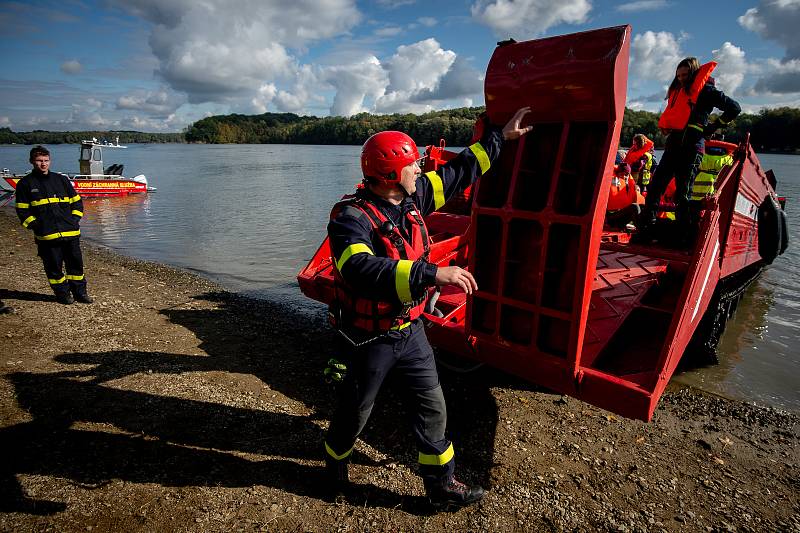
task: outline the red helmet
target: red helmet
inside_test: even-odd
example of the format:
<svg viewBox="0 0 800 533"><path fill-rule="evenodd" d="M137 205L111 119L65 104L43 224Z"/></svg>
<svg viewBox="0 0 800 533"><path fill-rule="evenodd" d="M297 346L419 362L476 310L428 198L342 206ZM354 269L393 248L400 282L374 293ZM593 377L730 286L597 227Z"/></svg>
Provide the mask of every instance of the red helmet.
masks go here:
<svg viewBox="0 0 800 533"><path fill-rule="evenodd" d="M362 147L361 160L361 168L365 177L372 178L389 185L399 184L402 169L420 158L416 144L407 134L397 131L384 131L371 136Z"/></svg>

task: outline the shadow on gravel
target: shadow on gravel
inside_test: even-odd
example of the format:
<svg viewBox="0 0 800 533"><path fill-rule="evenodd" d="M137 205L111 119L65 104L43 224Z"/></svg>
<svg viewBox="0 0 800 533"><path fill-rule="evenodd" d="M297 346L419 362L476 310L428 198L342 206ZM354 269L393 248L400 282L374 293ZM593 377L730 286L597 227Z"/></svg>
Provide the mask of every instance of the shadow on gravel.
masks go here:
<svg viewBox="0 0 800 533"><path fill-rule="evenodd" d="M322 460L323 420L327 420L335 406L334 390L321 379L325 361L336 353L337 339L320 317L312 317L282 305L221 292L205 294L195 299L218 303L218 309L169 308L161 311L170 321L194 331L207 357L160 352L124 351L61 354L55 360L76 369L44 374L23 372L6 375L15 388L18 404L32 416L32 421L0 429L0 438L14 459L0 466L0 510L48 514L64 510L64 503L36 501L23 493L16 475L57 475L89 488L109 484L113 479L170 486L274 487L298 495L325 499ZM487 371L467 375L443 372L442 379L449 410L448 432L456 447L459 477L489 486L498 409L489 388L507 377ZM287 414L279 405L274 411L243 408L203 399L201 391L176 387L174 395L164 396L122 388L110 382L140 373L154 376L194 372L216 372L252 375L277 392L308 407L310 416ZM362 440L389 458L377 464L362 454L355 454L354 462L375 467L392 462L416 465L413 437L401 397L401 389L390 378L381 392ZM348 501L359 506L398 508L417 515L429 512L423 498L403 495L362 483ZM214 399L226 397L225 381L237 378L215 376L190 382L208 387ZM247 459L242 453L273 457L266 460ZM298 463L314 459L315 467ZM259 399L270 404L272 399L262 394Z"/></svg>
<svg viewBox="0 0 800 533"><path fill-rule="evenodd" d="M51 293L44 294L25 291L10 290L8 289L0 288L0 300L15 300L32 301L55 302L55 296Z"/></svg>

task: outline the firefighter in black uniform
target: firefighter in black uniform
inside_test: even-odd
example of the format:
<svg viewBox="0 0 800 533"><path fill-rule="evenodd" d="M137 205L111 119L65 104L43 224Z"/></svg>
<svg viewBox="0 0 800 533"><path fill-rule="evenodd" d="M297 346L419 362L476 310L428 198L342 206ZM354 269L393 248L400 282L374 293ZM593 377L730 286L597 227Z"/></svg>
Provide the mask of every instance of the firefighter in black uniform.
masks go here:
<svg viewBox="0 0 800 533"><path fill-rule="evenodd" d="M454 448L446 436L446 408L432 350L419 317L431 291L435 286L455 285L469 294L478 287L470 272L456 266L439 267L427 261L429 240L423 217L436 210L487 171L500 152L504 139L516 139L531 129L519 126L529 108L519 110L502 130L487 124L480 139L436 171L421 174L417 146L407 134L394 131L381 132L368 138L360 156L365 185L334 207L327 229L335 262L336 297L330 309L331 323L349 342L350 359L346 365L337 364L327 370L345 379L339 388L340 398L324 442L327 470L333 493L343 493L349 486L347 465L356 440L366 423L381 385L390 370L399 373L411 394L419 464L428 497L435 506L467 505L482 499L484 492L480 486L468 486L454 478Z"/></svg>
<svg viewBox="0 0 800 533"><path fill-rule="evenodd" d="M83 208L81 197L75 191L70 181L66 176L49 171L50 163L50 152L42 146L36 146L30 150L30 160L34 169L19 181L16 188L16 210L23 227L33 230L38 249L38 254L43 262L45 273L59 303L71 304L76 300L82 303L92 303L93 299L88 295L79 240L80 233L79 224ZM66 266L66 275L62 270L62 265Z"/></svg>

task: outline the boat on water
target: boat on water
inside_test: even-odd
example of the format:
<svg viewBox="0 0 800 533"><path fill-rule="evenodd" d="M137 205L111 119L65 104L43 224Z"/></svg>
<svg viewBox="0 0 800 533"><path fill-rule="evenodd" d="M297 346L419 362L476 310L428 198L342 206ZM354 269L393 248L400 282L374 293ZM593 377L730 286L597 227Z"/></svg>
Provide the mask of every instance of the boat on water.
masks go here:
<svg viewBox="0 0 800 533"><path fill-rule="evenodd" d="M82 141L80 146L79 173L75 174L64 173L71 181L77 193L84 197L114 197L155 191L155 187L149 187L146 175L140 174L128 179L123 175L124 167L120 164L113 164L104 167L103 151L107 149L124 149L128 147L119 144L118 136L115 143L104 141L99 141L95 138ZM0 176L15 190L17 182L24 176L11 173L8 169L3 169Z"/></svg>
<svg viewBox="0 0 800 533"><path fill-rule="evenodd" d="M762 167L747 138L735 148L733 163L718 174L713 195L705 199L693 248L676 249L654 244L632 244L630 230L606 224L606 212L625 106L631 30L629 25L517 43L511 40L497 45L484 77L486 110L491 122L502 125L523 105L532 109L524 125L533 125L531 133L505 145L500 157L473 188L468 213L447 206L425 218L431 240L430 261L440 265L459 265L473 272L480 290L469 296L451 286L442 289L431 312L425 313L430 341L437 349L497 368L627 417L649 421L680 360L695 353L712 360L718 340L745 287L789 245L783 199L776 195L777 180L773 172ZM327 238L297 278L304 295L327 304L334 299L334 263ZM456 155L441 147L428 147L427 171Z"/></svg>

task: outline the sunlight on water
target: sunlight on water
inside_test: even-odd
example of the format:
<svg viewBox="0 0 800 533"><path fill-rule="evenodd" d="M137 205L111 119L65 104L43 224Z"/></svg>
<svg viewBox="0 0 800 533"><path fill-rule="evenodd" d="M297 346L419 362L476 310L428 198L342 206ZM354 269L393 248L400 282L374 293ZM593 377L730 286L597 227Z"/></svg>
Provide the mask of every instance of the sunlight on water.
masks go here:
<svg viewBox="0 0 800 533"><path fill-rule="evenodd" d="M331 205L358 183L360 146L253 145L133 145L126 150L108 151L105 163L124 163L126 176L144 173L158 190L155 194L86 201L83 231L85 238L131 256L171 264L202 274L234 290L260 297L288 302L310 313L321 313L321 306L301 296L295 277L322 242ZM773 168L779 181L778 193L789 197L786 210L790 223L790 247L747 291L734 318L729 323L719 347L720 365L682 373L674 379L728 396L800 411L800 346L800 233L800 156L766 155L760 157L763 167ZM76 172L79 147L74 145L51 146L54 171ZM28 170L26 146L0 146L0 165L19 172Z"/></svg>

